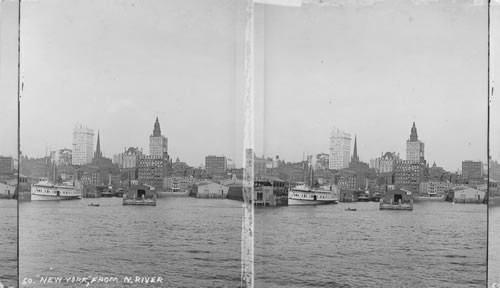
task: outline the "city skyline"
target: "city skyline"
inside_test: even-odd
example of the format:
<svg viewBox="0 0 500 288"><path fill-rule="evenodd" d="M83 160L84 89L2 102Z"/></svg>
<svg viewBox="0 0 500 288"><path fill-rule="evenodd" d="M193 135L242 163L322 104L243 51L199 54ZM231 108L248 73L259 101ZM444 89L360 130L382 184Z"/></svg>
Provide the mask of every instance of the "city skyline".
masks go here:
<svg viewBox="0 0 500 288"><path fill-rule="evenodd" d="M445 2L421 5L388 1L371 6L351 7L319 7L304 5L301 9L256 5L256 153L293 162L302 160L302 154L328 153L330 127L336 126L357 137L360 160L367 163L384 151L403 154L411 125L415 120L420 138L426 145L426 159L454 172L463 160L486 160L486 105L487 37L486 6ZM125 147L141 147L147 150L152 118L159 117L163 133L169 140L169 154L195 166L200 165L207 154L226 155L241 167L243 152L243 109L242 96L244 52L244 3L232 1L174 2L166 3L111 2L97 7L85 2L59 5L23 2L22 36L22 71L25 87L21 104L21 151L28 156L44 156L46 147L70 148L72 139L58 136L70 134L74 121L101 132L102 151L110 158ZM81 25L93 8L99 11L96 21ZM57 106L58 117L34 116ZM171 18L160 17L165 13L172 13ZM431 30L436 24L441 28ZM168 39L176 39L174 45Z"/></svg>

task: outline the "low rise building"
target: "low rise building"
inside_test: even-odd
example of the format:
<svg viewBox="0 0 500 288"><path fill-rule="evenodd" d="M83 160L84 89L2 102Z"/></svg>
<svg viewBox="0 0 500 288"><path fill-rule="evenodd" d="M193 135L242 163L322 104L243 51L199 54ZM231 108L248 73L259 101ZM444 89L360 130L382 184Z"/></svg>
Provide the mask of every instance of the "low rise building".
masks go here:
<svg viewBox="0 0 500 288"><path fill-rule="evenodd" d="M11 185L6 183L2 181L0 181L0 198L13 198L15 193L16 193L16 185Z"/></svg>
<svg viewBox="0 0 500 288"><path fill-rule="evenodd" d="M458 185L456 184L445 181L436 181L430 180L432 181L421 182L419 188L419 194L422 195L446 195L448 191L452 189Z"/></svg>
<svg viewBox="0 0 500 288"><path fill-rule="evenodd" d="M197 198L227 198L229 187L213 182L203 182L193 185L192 190L192 195Z"/></svg>
<svg viewBox="0 0 500 288"><path fill-rule="evenodd" d="M165 177L163 180L163 187L165 191L170 191L174 192L179 191L186 191L190 189L190 186L194 185L196 179L191 176L187 177L171 176L173 177Z"/></svg>
<svg viewBox="0 0 500 288"><path fill-rule="evenodd" d="M454 203L483 203L485 202L485 198L486 192L471 187L465 186L460 186L453 189L453 199Z"/></svg>

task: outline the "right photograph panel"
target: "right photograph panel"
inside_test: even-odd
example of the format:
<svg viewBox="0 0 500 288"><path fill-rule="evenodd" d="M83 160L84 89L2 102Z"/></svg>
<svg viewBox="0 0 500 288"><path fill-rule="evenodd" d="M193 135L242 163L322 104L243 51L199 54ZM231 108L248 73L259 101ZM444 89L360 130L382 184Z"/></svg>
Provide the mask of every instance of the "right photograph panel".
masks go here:
<svg viewBox="0 0 500 288"><path fill-rule="evenodd" d="M500 180L500 102L498 96L498 87L494 87L500 83L499 56L500 40L500 1L492 1L490 5L490 102L490 131L489 152L490 156L489 169L489 215L488 268L488 287L496 288L500 287L500 192L498 184Z"/></svg>
<svg viewBox="0 0 500 288"><path fill-rule="evenodd" d="M256 287L484 287L487 283L487 221L488 161L487 145L488 69L488 1L311 1L264 1L255 8L256 102L255 174L256 180L255 243ZM277 6L276 2L301 5ZM285 202L281 196L284 190L288 194Z"/></svg>

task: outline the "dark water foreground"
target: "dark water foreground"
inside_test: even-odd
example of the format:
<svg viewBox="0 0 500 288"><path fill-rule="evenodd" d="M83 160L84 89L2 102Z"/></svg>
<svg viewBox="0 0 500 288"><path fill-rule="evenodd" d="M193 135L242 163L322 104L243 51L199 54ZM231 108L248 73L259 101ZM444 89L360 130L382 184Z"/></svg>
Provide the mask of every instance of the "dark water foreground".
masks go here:
<svg viewBox="0 0 500 288"><path fill-rule="evenodd" d="M12 286L13 287L17 287L17 200L12 200L0 199L0 282L6 287Z"/></svg>
<svg viewBox="0 0 500 288"><path fill-rule="evenodd" d="M20 204L20 279L27 284L22 287L85 287L85 281L91 282L90 287L236 287L240 284L241 220L243 210L240 202L230 200L175 198L159 199L156 207L122 206L121 198L88 199L56 202L34 201ZM88 207L89 202L100 203L100 207ZM145 283L154 277L155 283ZM62 278L44 278L49 276Z"/></svg>
<svg viewBox="0 0 500 288"><path fill-rule="evenodd" d="M500 288L500 205L498 205L489 208L489 240L488 244L489 248L488 267L488 287L496 288Z"/></svg>
<svg viewBox="0 0 500 288"><path fill-rule="evenodd" d="M378 211L378 203L368 203L341 203L337 205L330 205L306 207L285 207L273 209L260 209L256 210L257 244L255 262L257 276L256 287L468 287L486 287L486 240L487 236L486 205L476 204L454 204L443 202L421 202L415 205L413 211ZM348 207L357 208L357 211L344 211Z"/></svg>
<svg viewBox="0 0 500 288"><path fill-rule="evenodd" d="M122 206L119 197L70 201L21 203L20 208L20 277L24 287L85 287L88 282L90 287L236 287L240 286L241 220L243 210L240 202L229 200L182 198L159 199L157 207ZM378 211L378 203L353 203L333 205L301 207L257 208L255 212L255 287L486 287L486 205L454 205L442 202L424 202L415 204L414 211ZM89 202L99 203L101 207L88 207ZM344 211L348 205L358 211Z"/></svg>

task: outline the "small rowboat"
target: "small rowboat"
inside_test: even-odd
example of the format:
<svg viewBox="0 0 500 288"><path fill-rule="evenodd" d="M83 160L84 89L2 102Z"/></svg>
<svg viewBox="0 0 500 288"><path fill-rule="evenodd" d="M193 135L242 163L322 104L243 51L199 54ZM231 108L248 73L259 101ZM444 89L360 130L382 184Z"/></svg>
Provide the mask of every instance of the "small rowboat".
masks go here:
<svg viewBox="0 0 500 288"><path fill-rule="evenodd" d="M99 204L95 204L91 203L87 206L91 206L98 207L101 205Z"/></svg>
<svg viewBox="0 0 500 288"><path fill-rule="evenodd" d="M345 211L355 211L358 209L354 208L346 208Z"/></svg>

